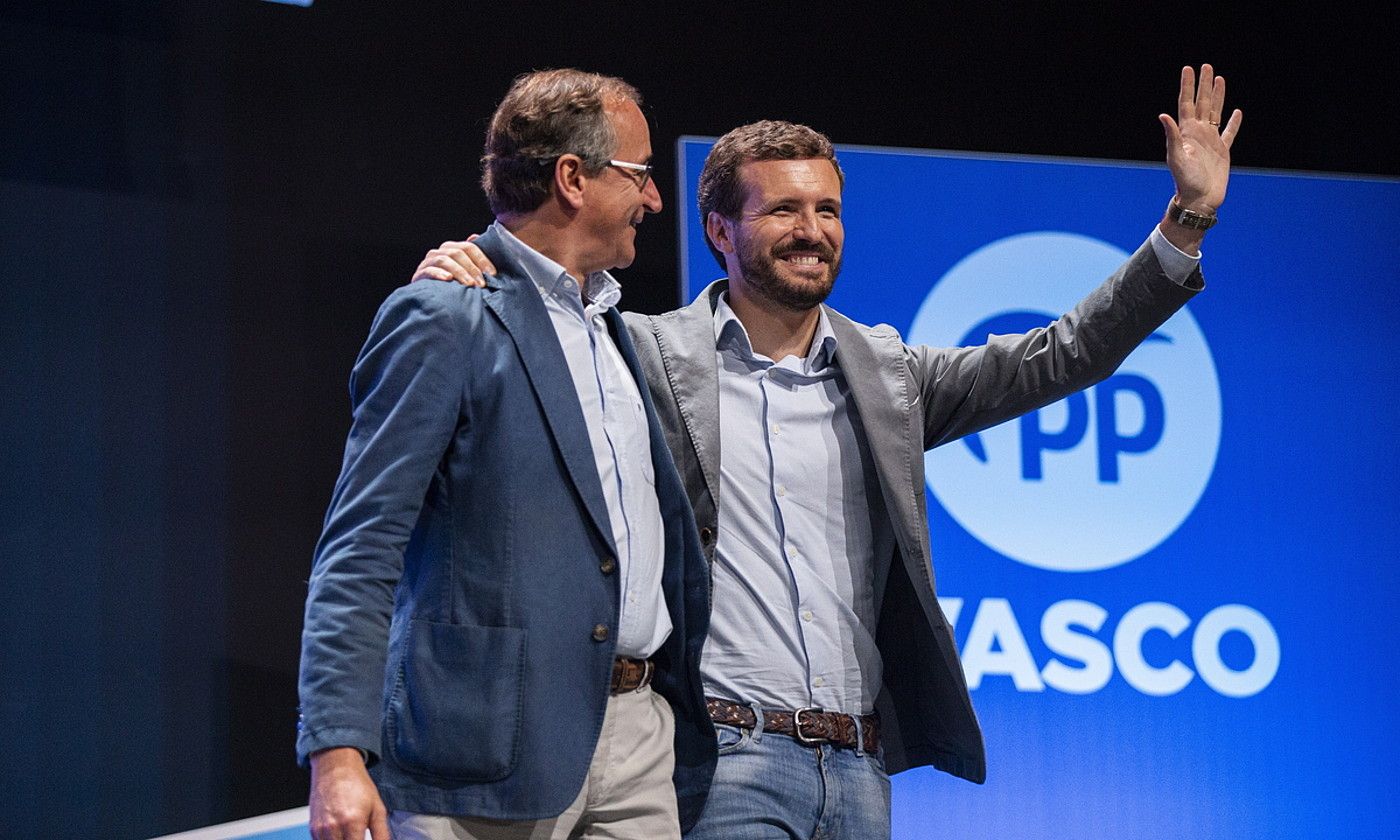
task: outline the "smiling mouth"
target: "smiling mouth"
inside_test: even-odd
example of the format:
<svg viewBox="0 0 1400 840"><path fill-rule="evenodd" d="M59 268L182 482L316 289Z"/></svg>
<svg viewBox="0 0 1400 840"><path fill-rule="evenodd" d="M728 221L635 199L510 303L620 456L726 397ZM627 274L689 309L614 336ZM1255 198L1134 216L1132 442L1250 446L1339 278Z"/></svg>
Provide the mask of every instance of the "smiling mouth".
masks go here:
<svg viewBox="0 0 1400 840"><path fill-rule="evenodd" d="M827 260L822 254L807 251L801 252L790 252L781 256L780 260L791 268L796 270L805 275L817 272L825 272Z"/></svg>

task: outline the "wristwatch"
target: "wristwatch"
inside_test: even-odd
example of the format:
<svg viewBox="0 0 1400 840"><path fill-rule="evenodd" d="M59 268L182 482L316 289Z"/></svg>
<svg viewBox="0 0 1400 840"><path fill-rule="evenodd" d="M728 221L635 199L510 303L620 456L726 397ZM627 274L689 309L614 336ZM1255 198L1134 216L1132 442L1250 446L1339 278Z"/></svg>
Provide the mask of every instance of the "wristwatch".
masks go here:
<svg viewBox="0 0 1400 840"><path fill-rule="evenodd" d="M1217 223L1218 219L1215 214L1204 214L1181 207L1173 196L1169 204L1167 215L1171 220L1184 227L1205 231Z"/></svg>

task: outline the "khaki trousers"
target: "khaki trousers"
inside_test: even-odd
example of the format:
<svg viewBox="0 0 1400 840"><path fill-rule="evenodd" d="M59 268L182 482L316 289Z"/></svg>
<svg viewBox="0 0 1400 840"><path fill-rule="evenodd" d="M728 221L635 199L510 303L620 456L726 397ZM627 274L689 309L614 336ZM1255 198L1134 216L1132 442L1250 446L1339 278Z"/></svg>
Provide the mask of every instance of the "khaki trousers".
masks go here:
<svg viewBox="0 0 1400 840"><path fill-rule="evenodd" d="M638 840L676 840L680 838L676 797L672 779L674 763L674 717L668 703L649 687L609 697L602 730L581 790L570 805L556 818L536 821L506 821L394 811L389 815L392 840Z"/></svg>

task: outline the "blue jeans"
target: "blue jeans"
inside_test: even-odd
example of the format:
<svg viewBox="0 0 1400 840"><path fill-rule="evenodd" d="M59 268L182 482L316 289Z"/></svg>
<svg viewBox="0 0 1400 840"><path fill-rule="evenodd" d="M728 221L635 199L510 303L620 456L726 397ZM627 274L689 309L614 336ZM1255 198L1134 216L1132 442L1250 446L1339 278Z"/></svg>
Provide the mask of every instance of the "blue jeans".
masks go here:
<svg viewBox="0 0 1400 840"><path fill-rule="evenodd" d="M890 836L890 784L881 755L824 745L804 746L789 736L716 725L719 747L718 764L706 804L697 824L685 836L685 840L887 840Z"/></svg>

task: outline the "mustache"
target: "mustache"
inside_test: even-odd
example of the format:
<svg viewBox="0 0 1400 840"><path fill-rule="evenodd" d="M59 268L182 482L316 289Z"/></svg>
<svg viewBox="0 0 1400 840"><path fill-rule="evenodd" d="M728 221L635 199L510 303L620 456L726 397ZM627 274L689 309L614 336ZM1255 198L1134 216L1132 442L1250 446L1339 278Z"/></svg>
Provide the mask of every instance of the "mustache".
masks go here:
<svg viewBox="0 0 1400 840"><path fill-rule="evenodd" d="M799 243L773 249L772 256L776 259L782 259L790 255L815 255L824 262L831 263L836 259L834 249L824 243Z"/></svg>

